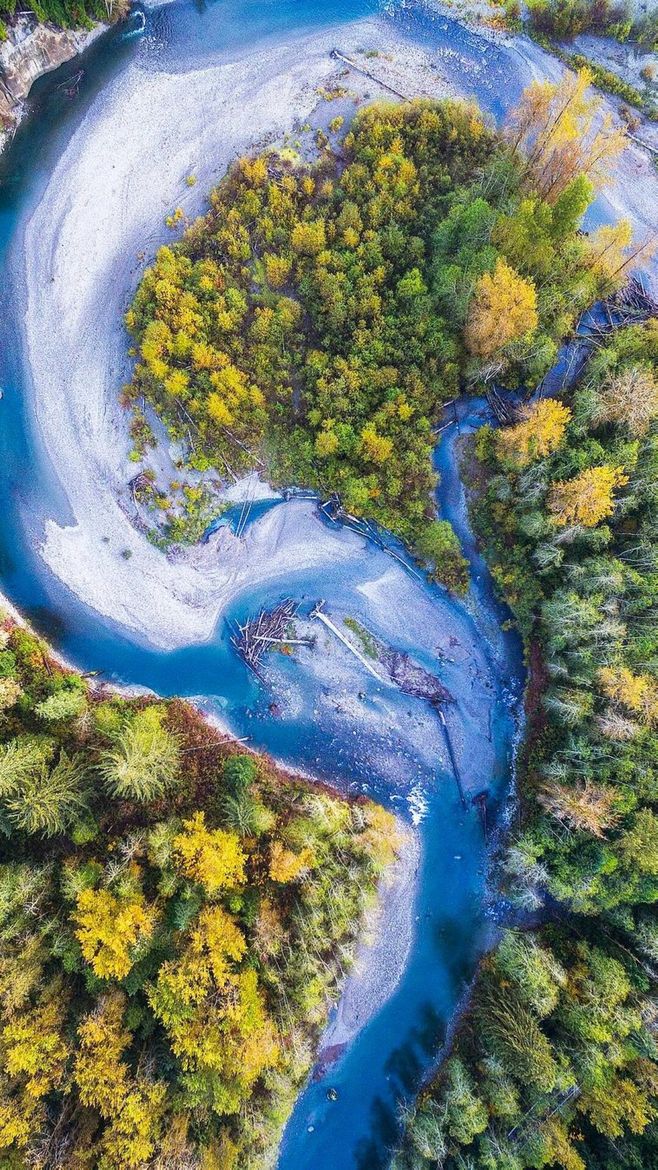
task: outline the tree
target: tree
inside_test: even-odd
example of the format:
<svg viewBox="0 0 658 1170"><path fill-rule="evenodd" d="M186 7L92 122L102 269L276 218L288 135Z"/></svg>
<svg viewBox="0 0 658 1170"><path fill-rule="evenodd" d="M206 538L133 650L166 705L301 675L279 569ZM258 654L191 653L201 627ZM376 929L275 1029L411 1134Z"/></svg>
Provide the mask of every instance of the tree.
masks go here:
<svg viewBox="0 0 658 1170"><path fill-rule="evenodd" d="M555 524L560 527L580 524L587 528L596 526L602 520L612 515L615 505L614 490L628 483L628 477L623 473L623 468L606 465L587 469L570 480L555 482L551 487L548 498L548 507L554 518Z"/></svg>
<svg viewBox="0 0 658 1170"><path fill-rule="evenodd" d="M539 320L537 309L537 295L533 283L523 278L509 266L505 260L499 257L492 274L487 272L477 281L469 307L465 330L465 340L467 348L476 358L487 359L499 354L512 342L529 336L536 330Z"/></svg>
<svg viewBox="0 0 658 1170"><path fill-rule="evenodd" d="M233 918L221 907L203 907L191 929L181 952L177 958L165 961L160 968L155 984L149 990L149 999L156 1013L172 1034L176 1035L191 1018L191 1007L201 1005L213 989L223 992L238 963L244 958L247 949L244 935Z"/></svg>
<svg viewBox="0 0 658 1170"><path fill-rule="evenodd" d="M81 714L87 706L86 696L83 689L75 688L65 688L57 691L35 706L35 711L40 718L49 722L55 722L72 719Z"/></svg>
<svg viewBox="0 0 658 1170"><path fill-rule="evenodd" d="M647 364L635 363L623 366L609 374L598 389L598 402L593 421L601 423L614 423L626 427L632 436L637 437L645 435L654 419L658 418L658 381L652 367Z"/></svg>
<svg viewBox="0 0 658 1170"><path fill-rule="evenodd" d="M119 898L107 889L84 888L79 892L72 918L76 926L75 933L86 961L90 963L96 975L103 979L122 979L128 974L139 951L150 938L155 926L155 914L153 909L145 904L143 898L138 896Z"/></svg>
<svg viewBox="0 0 658 1170"><path fill-rule="evenodd" d="M11 1019L2 1029L2 1043L4 1051L4 1065L9 1076L23 1079L27 1096L38 1099L62 1087L65 1080L66 1065L69 1055L69 1048L62 1032L67 1004L62 998L62 986L56 982L36 1006L25 1008Z"/></svg>
<svg viewBox="0 0 658 1170"><path fill-rule="evenodd" d="M461 1060L457 1057L452 1057L447 1063L444 1091L446 1111L447 1130L452 1137L462 1144L467 1145L472 1142L476 1135L484 1131L488 1122L488 1112L477 1092L471 1076Z"/></svg>
<svg viewBox="0 0 658 1170"><path fill-rule="evenodd" d="M654 677L648 674L635 674L626 666L620 665L612 667L604 667L599 670L598 679L604 694L615 703L641 716L648 724L655 725L658 721L658 685Z"/></svg>
<svg viewBox="0 0 658 1170"><path fill-rule="evenodd" d="M33 765L29 771L27 766L32 750L28 744L22 745L17 744L12 755L5 755L5 767L10 768L12 760L15 771L13 783L7 782L3 803L7 818L15 827L29 833L39 833L48 837L61 833L84 812L86 805L86 781L89 773L86 760L81 753L70 758L62 748L55 766L49 768L42 755L43 747L32 756Z"/></svg>
<svg viewBox="0 0 658 1170"><path fill-rule="evenodd" d="M121 1058L131 1042L131 1033L123 1024L126 997L121 991L111 991L102 996L92 1011L84 1016L78 1027L79 1045L75 1062L74 1074L82 1104L99 1110L102 1116L108 1117L118 1113L125 1099L128 1089L128 1067Z"/></svg>
<svg viewBox="0 0 658 1170"><path fill-rule="evenodd" d="M451 524L447 521L436 519L427 523L421 532L416 544L416 551L420 559L428 565L434 578L456 593L463 594L469 589L469 569L468 562L462 552L459 540Z"/></svg>
<svg viewBox="0 0 658 1170"><path fill-rule="evenodd" d="M269 869L269 876L274 882L285 883L292 882L300 878L314 863L314 856L312 850L306 846L298 854L291 850L286 848L279 839L272 842Z"/></svg>
<svg viewBox="0 0 658 1170"><path fill-rule="evenodd" d="M361 435L361 446L364 457L367 461L371 461L375 463L386 463L391 457L393 450L393 444L391 439L385 436L380 435L373 426L370 425L363 428Z"/></svg>
<svg viewBox="0 0 658 1170"><path fill-rule="evenodd" d="M253 756L242 753L229 756L224 763L222 772L224 782L232 794L238 795L247 791L257 778L258 770L256 762Z"/></svg>
<svg viewBox="0 0 658 1170"><path fill-rule="evenodd" d="M99 1170L139 1170L149 1162L157 1149L162 1127L167 1093L167 1087L163 1081L150 1080L142 1076L135 1077L117 1113L109 1119L109 1123L104 1130L100 1144Z"/></svg>
<svg viewBox="0 0 658 1170"><path fill-rule="evenodd" d="M148 802L160 798L175 779L178 771L180 758L177 738L163 726L165 711L160 705L150 705L134 713L127 725L117 735L114 748L102 755L100 770L108 791L117 798Z"/></svg>
<svg viewBox="0 0 658 1170"><path fill-rule="evenodd" d="M149 1002L166 1029L173 1049L184 1070L182 1084L189 1094L191 1103L197 1106L202 1099L216 1113L234 1113L239 1110L263 1069L276 1065L279 1050L275 1029L265 1010L254 969L240 970L238 965L246 951L245 939L235 921L221 907L204 907L178 957L162 964L156 983L148 990Z"/></svg>
<svg viewBox="0 0 658 1170"><path fill-rule="evenodd" d="M624 132L603 109L603 98L590 89L591 74L584 68L577 73L569 71L557 82L534 82L524 91L518 104L508 118L507 133L514 150L524 155L528 184L552 205L578 176L586 176L596 190L605 182L612 164L625 145Z"/></svg>
<svg viewBox="0 0 658 1170"><path fill-rule="evenodd" d="M183 822L183 831L175 837L173 844L177 864L184 876L202 885L209 896L216 896L220 891L241 885L245 879L245 854L242 849L237 834L218 829L210 829L206 826L204 812L196 812L192 818Z"/></svg>
<svg viewBox="0 0 658 1170"><path fill-rule="evenodd" d="M296 252L306 256L314 256L324 248L326 240L325 224L323 220L314 220L316 221L300 222L294 225L291 237L291 245Z"/></svg>
<svg viewBox="0 0 658 1170"><path fill-rule="evenodd" d="M649 1098L630 1078L608 1074L597 1084L590 1086L582 1098L581 1107L597 1130L612 1139L620 1137L623 1133L626 1126L635 1134L642 1133L649 1124L656 1116L656 1110Z"/></svg>
<svg viewBox="0 0 658 1170"><path fill-rule="evenodd" d="M576 831L585 832L600 838L620 820L615 792L586 780L573 786L563 785L553 785L545 787L538 795L539 802L554 818Z"/></svg>
<svg viewBox="0 0 658 1170"><path fill-rule="evenodd" d="M0 799L12 794L32 773L40 770L44 760L44 753L45 747L42 741L28 736L20 736L0 746Z"/></svg>
<svg viewBox="0 0 658 1170"><path fill-rule="evenodd" d="M17 680L12 678L0 678L0 712L6 711L13 706L18 700L23 692L21 687Z"/></svg>
<svg viewBox="0 0 658 1170"><path fill-rule="evenodd" d="M503 936L495 955L495 967L505 981L511 981L523 999L540 1018L548 1017L558 1004L561 987L565 985L567 977L563 967L547 946L542 946L536 937L508 929Z"/></svg>
<svg viewBox="0 0 658 1170"><path fill-rule="evenodd" d="M495 433L495 443L496 453L500 462L515 470L521 470L530 464L545 457L553 452L562 444L571 415L570 409L554 399L549 398L540 400L525 408L521 420L516 425L499 429Z"/></svg>
<svg viewBox="0 0 658 1170"><path fill-rule="evenodd" d="M490 1051L501 1056L510 1070L522 1081L526 1081L542 1092L550 1092L555 1086L558 1075L558 1067L552 1046L537 1022L536 1016L523 1005L519 997L500 987L489 987L483 995L478 1005L478 1022Z"/></svg>

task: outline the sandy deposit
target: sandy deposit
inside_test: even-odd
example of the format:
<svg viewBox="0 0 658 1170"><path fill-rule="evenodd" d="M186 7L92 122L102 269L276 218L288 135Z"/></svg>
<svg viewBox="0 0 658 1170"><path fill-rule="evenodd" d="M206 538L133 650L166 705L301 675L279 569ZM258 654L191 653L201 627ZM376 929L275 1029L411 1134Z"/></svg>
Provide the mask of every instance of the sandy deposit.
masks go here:
<svg viewBox="0 0 658 1170"><path fill-rule="evenodd" d="M135 470L127 461L126 417L117 404L117 392L127 373L121 317L141 269L134 257L144 248L150 256L166 234L162 220L177 204L193 215L202 208L202 193L217 181L231 160L256 142L280 137L296 117L306 119L317 104L317 91L337 70L329 55L334 34L330 32L283 44L205 69L181 74L153 73L133 64L100 95L64 151L26 228L20 270L26 298L25 337L38 424L47 450L70 505L72 524L47 520L43 556L53 572L90 606L159 647L170 648L209 638L223 608L245 584L286 576L291 570L360 555L361 542L333 534L315 521L312 504L297 503L274 511L252 526L243 541L226 532L184 555L169 560L135 530L116 499ZM382 28L376 21L361 21L341 31L346 49L381 42ZM429 62L408 46L396 63L410 81L428 73ZM196 189L185 188L185 177L193 172L199 180Z"/></svg>
<svg viewBox="0 0 658 1170"><path fill-rule="evenodd" d="M415 902L420 852L418 836L405 825L400 828L404 835L404 846L381 887L378 903L364 924L364 932L357 949L353 966L341 989L341 997L335 1012L321 1039L318 1060L320 1066L339 1054L338 1049L350 1043L392 994L405 967L413 939Z"/></svg>

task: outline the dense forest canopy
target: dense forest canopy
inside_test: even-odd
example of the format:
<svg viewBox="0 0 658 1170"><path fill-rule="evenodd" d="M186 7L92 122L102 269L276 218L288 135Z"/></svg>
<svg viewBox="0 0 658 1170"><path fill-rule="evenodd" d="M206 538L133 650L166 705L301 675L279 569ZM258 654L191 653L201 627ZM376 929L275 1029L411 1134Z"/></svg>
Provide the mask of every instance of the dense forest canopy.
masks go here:
<svg viewBox="0 0 658 1170"><path fill-rule="evenodd" d="M658 646L657 599L658 539L658 320L621 330L595 351L577 388L564 402L538 399L517 424L503 431L480 430L473 467L474 515L500 587L517 616L531 653L530 731L522 781L522 822L504 858L506 893L520 910L549 918L542 929L506 932L477 979L470 1013L451 1056L413 1118L395 1170L427 1170L431 1167L513 1170L557 1166L572 1170L648 1170L658 1164L658 1079L655 996L658 965L658 785Z"/></svg>
<svg viewBox="0 0 658 1170"><path fill-rule="evenodd" d="M152 703L89 693L82 679L55 666L35 636L3 619L0 630L0 1160L3 1170L170 1170L174 1167L242 1170L267 1164L308 1066L365 907L396 846L395 821L383 809L364 801L353 804L277 771L266 758L239 753L182 702Z"/></svg>
<svg viewBox="0 0 658 1170"><path fill-rule="evenodd" d="M75 27L90 27L95 22L110 23L127 16L130 6L129 0L33 0L28 4L24 3L18 4L16 0L0 0L0 41L6 38L8 25L16 14L29 15L35 20L41 22L50 22L62 28Z"/></svg>
<svg viewBox="0 0 658 1170"><path fill-rule="evenodd" d="M658 41L658 13L639 11L640 7L625 0L526 0L531 29L539 33L562 38L571 38L583 33L592 33L616 38L622 41L633 39L646 49L653 49Z"/></svg>
<svg viewBox="0 0 658 1170"><path fill-rule="evenodd" d="M236 474L262 456L274 480L338 492L348 513L374 519L413 545L429 561L433 432L443 406L463 384L503 378L510 384L536 383L554 362L558 345L584 306L622 280L630 234L625 224L584 237L579 231L580 220L609 161L621 148L621 135L604 117L583 73L560 86L536 85L527 92L504 137L492 131L475 108L451 101L375 105L360 111L340 147L326 147L312 166L274 152L240 160L212 194L210 212L191 226L177 245L162 248L143 278L126 320L139 356L125 399L154 403L174 436L187 444L191 466ZM449 578L459 582L458 556L453 549ZM447 553L445 535L434 530L438 551Z"/></svg>

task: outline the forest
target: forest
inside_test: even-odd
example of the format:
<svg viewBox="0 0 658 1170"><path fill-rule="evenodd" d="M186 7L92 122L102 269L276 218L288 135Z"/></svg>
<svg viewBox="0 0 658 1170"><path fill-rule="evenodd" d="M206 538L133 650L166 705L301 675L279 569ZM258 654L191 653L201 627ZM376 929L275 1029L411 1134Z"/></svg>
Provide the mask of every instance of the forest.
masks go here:
<svg viewBox="0 0 658 1170"><path fill-rule="evenodd" d="M654 12L634 13L626 0L528 0L527 6L531 30L540 34L568 39L583 33L591 33L615 38L623 42L632 39L648 51L658 43L658 15Z"/></svg>
<svg viewBox="0 0 658 1170"><path fill-rule="evenodd" d="M94 22L112 23L126 17L130 9L130 0L32 0L27 4L18 4L17 0L0 0L0 42L6 38L8 26L16 15L29 15L39 22L50 22L61 28L90 28Z"/></svg>
<svg viewBox="0 0 658 1170"><path fill-rule="evenodd" d="M0 42L7 37L7 28L15 14L31 14L38 22L51 22L61 28L77 27L90 28L94 22L112 23L126 16L130 8L129 0L33 0L28 4L17 5L17 0L0 0Z"/></svg>
<svg viewBox="0 0 658 1170"><path fill-rule="evenodd" d="M349 802L321 787L279 771L267 757L244 753L181 701L128 700L107 690L91 692L83 679L56 664L34 634L3 617L0 626L0 1164L4 1170L127 1170L189 1167L243 1170L268 1164L293 1101L311 1065L329 1004L351 959L353 941L381 876L397 848L396 821L381 808L364 800Z"/></svg>
<svg viewBox="0 0 658 1170"><path fill-rule="evenodd" d="M658 1165L656 1010L658 862L658 632L656 596L658 473L658 319L623 328L596 346L578 385L561 399L537 397L511 428L479 431L469 457L472 511L496 579L524 634L531 669L526 747L521 766L519 821L500 863L502 887L520 926L507 929L479 972L466 1018L449 1059L409 1120L406 1143L395 1163L396 1170L428 1170L432 1167L508 1170L557 1166L570 1170L647 1170Z"/></svg>
<svg viewBox="0 0 658 1170"><path fill-rule="evenodd" d="M559 344L583 308L621 282L629 263L630 228L626 222L585 236L578 228L592 195L623 143L621 132L604 116L584 70L561 87L544 84L529 88L502 135L494 131L475 108L456 102L379 103L360 110L343 141L324 142L313 164L274 151L239 161L211 195L211 211L188 227L179 243L161 248L152 267L146 270L126 319L137 357L132 383L124 389L125 403L151 403L165 420L173 437L185 444L191 468L214 467L228 478L263 460L270 480L339 493L346 512L374 520L408 542L425 564L446 565L448 584L462 579L457 553L444 557L446 533L429 526L433 511L431 454L443 405L466 386L503 377L508 385L535 384L554 363Z"/></svg>

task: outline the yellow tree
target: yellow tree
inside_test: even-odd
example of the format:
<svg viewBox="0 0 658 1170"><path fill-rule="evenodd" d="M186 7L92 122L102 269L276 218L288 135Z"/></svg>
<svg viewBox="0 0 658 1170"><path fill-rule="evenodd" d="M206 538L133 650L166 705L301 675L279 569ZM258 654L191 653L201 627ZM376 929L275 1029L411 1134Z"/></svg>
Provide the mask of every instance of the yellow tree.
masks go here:
<svg viewBox="0 0 658 1170"><path fill-rule="evenodd" d="M562 443L571 415L569 408L554 399L549 398L540 400L525 409L521 419L516 425L498 430L495 434L496 452L500 461L512 468L520 470L555 451Z"/></svg>
<svg viewBox="0 0 658 1170"><path fill-rule="evenodd" d="M2 1045L4 1052L4 1067L9 1076L24 1078L25 1090L28 1095L38 1099L63 1085L69 1050L64 1036L65 1010L66 1004L60 983L54 983L47 996L35 1007L25 1008L2 1028Z"/></svg>
<svg viewBox="0 0 658 1170"><path fill-rule="evenodd" d="M555 482L552 486L548 498L548 505L557 526L578 525L593 527L612 514L615 505L614 490L628 482L628 478L623 472L623 468L605 465L585 470L570 480Z"/></svg>
<svg viewBox="0 0 658 1170"><path fill-rule="evenodd" d="M128 1069L122 1058L132 1039L130 1032L122 1026L126 1000L121 991L114 991L102 997L93 1011L83 1018L78 1028L79 1045L74 1070L74 1075L81 1101L84 1106L95 1108L104 1116L111 1116L118 1113L127 1095L129 1078Z"/></svg>
<svg viewBox="0 0 658 1170"><path fill-rule="evenodd" d="M619 818L615 805L615 792L585 780L582 784L548 786L540 792L538 799L540 803L553 817L573 830L587 832L596 837L603 837L606 831L616 824Z"/></svg>
<svg viewBox="0 0 658 1170"><path fill-rule="evenodd" d="M123 978L131 969L137 949L149 939L154 929L155 917L153 909L145 905L142 897L119 898L106 889L87 889L80 890L72 917L77 928L75 933L86 961L90 963L99 978Z"/></svg>
<svg viewBox="0 0 658 1170"><path fill-rule="evenodd" d="M651 238L640 241L634 240L632 227L629 221L624 219L612 225L603 225L587 239L587 256L589 267L613 289L621 286L632 268L638 268L652 256L656 249L656 239Z"/></svg>
<svg viewBox="0 0 658 1170"><path fill-rule="evenodd" d="M10 1094L8 1085L0 1089L0 1150L8 1150L16 1147L25 1149L33 1140L35 1135L42 1131L46 1121L46 1112L43 1102L38 1098L30 1097L24 1094ZM4 1160L5 1165L26 1165L13 1159L11 1162Z"/></svg>
<svg viewBox="0 0 658 1170"><path fill-rule="evenodd" d="M314 863L313 851L307 846L297 853L286 848L281 840L274 840L271 847L269 871L269 875L272 880L279 883L285 883L294 881L304 874Z"/></svg>
<svg viewBox="0 0 658 1170"><path fill-rule="evenodd" d="M508 119L507 133L514 149L525 156L530 184L547 202L554 203L570 183L580 175L586 176L596 189L604 184L614 161L625 145L624 131L603 110L603 98L590 90L591 74L585 69L576 73L568 72L557 82L533 82L523 93L519 103Z"/></svg>
<svg viewBox="0 0 658 1170"><path fill-rule="evenodd" d="M151 1007L166 1029L171 1046L183 1069L182 1085L188 1084L195 1099L204 1091L212 1109L219 1113L235 1113L248 1097L253 1084L263 1070L276 1064L279 1050L275 1028L265 1009L256 972L252 969L241 970L239 965L246 952L246 942L238 925L222 908L206 906L189 932L180 955L162 964L156 982L147 990Z"/></svg>
<svg viewBox="0 0 658 1170"><path fill-rule="evenodd" d="M378 433L374 426L368 424L361 432L361 450L366 460L378 463L384 463L391 457L393 450L393 444L391 439Z"/></svg>
<svg viewBox="0 0 658 1170"><path fill-rule="evenodd" d="M103 1170L141 1170L150 1160L158 1148L167 1095L166 1085L161 1081L154 1081L138 1076L133 1082L117 1114L112 1117L103 1134L100 1146L101 1156L98 1165Z"/></svg>
<svg viewBox="0 0 658 1170"><path fill-rule="evenodd" d="M602 667L598 675L598 680L606 697L616 704L642 717L647 723L654 724L658 723L658 686L653 678L646 674L637 675L625 666Z"/></svg>
<svg viewBox="0 0 658 1170"><path fill-rule="evenodd" d="M109 1170L136 1170L147 1162L155 1151L160 1134L167 1093L165 1082L148 1080L143 1075L132 1076L123 1057L132 1039L130 1032L124 1028L123 1019L126 1003L124 994L117 991L104 996L93 1011L82 1020L78 1029L79 1046L74 1069L74 1076L82 1105L95 1109L109 1123L104 1131L100 1148L101 1156L98 1165Z"/></svg>
<svg viewBox="0 0 658 1170"><path fill-rule="evenodd" d="M245 879L244 869L246 858L237 835L220 829L212 830L206 826L203 812L196 812L192 818L183 822L183 831L175 837L173 844L178 868L188 878L202 885L211 897L224 889L241 885Z"/></svg>
<svg viewBox="0 0 658 1170"><path fill-rule="evenodd" d="M531 335L538 326L537 295L533 283L523 278L508 265L504 259L498 258L493 273L485 273L476 283L474 293L470 303L465 329L465 340L468 350L475 356L482 359L488 359L501 352L509 343Z"/></svg>
<svg viewBox="0 0 658 1170"><path fill-rule="evenodd" d="M154 1010L172 1035L184 1034L186 1025L191 1017L190 1008L202 1004L212 989L223 989L229 981L237 963L245 956L247 947L243 934L231 916L221 908L206 906L201 912L188 936L187 943L179 957L164 962L160 968L156 984L149 990L149 998Z"/></svg>

